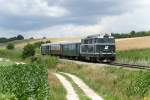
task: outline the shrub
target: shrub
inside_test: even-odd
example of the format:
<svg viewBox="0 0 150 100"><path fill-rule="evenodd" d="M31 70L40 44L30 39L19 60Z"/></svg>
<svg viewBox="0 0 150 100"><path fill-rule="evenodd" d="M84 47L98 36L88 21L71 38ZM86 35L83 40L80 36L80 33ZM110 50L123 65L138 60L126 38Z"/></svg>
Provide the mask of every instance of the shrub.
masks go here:
<svg viewBox="0 0 150 100"><path fill-rule="evenodd" d="M35 55L35 50L34 45L30 44L27 44L23 49L22 57L25 58L30 57Z"/></svg>
<svg viewBox="0 0 150 100"><path fill-rule="evenodd" d="M41 65L31 64L32 65L27 64L26 65L22 65L4 66L0 66L0 93L7 97L10 98L15 98L15 97L19 99L20 100L47 100L49 95L48 80L48 74L47 67L43 66L45 65ZM4 96L2 95L0 95L0 99L1 98ZM8 95L10 94L15 94L13 95ZM12 100L16 100L14 99L9 99ZM3 99L6 100L8 99Z"/></svg>
<svg viewBox="0 0 150 100"><path fill-rule="evenodd" d="M9 49L14 49L15 48L14 44L10 43L9 43L6 48Z"/></svg>
<svg viewBox="0 0 150 100"><path fill-rule="evenodd" d="M44 56L38 55L40 56L32 57L32 62L33 62L47 66L49 67L47 68L55 68L59 61L58 60L56 57L48 56Z"/></svg>

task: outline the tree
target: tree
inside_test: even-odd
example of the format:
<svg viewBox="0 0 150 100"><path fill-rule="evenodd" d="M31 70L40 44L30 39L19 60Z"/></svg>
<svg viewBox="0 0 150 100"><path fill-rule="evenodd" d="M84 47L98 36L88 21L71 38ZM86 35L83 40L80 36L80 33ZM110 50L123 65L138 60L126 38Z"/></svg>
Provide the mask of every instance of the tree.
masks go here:
<svg viewBox="0 0 150 100"><path fill-rule="evenodd" d="M23 40L25 38L21 35L18 35L17 38L17 40Z"/></svg>
<svg viewBox="0 0 150 100"><path fill-rule="evenodd" d="M51 43L51 41L49 40L47 40L46 43Z"/></svg>
<svg viewBox="0 0 150 100"><path fill-rule="evenodd" d="M30 57L35 55L35 49L34 45L31 44L27 44L23 49L22 57L25 59L25 58Z"/></svg>
<svg viewBox="0 0 150 100"><path fill-rule="evenodd" d="M131 31L130 34L131 36L135 36L136 34L136 32L135 31Z"/></svg>
<svg viewBox="0 0 150 100"><path fill-rule="evenodd" d="M14 44L10 43L9 43L6 48L9 49L14 49L15 48Z"/></svg>

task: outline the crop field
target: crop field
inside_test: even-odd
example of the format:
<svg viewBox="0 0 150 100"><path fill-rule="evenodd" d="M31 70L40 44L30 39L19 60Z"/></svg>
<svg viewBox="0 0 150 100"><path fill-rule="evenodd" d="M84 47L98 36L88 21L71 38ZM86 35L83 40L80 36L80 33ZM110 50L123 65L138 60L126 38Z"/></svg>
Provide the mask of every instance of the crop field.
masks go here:
<svg viewBox="0 0 150 100"><path fill-rule="evenodd" d="M38 100L45 100L49 98L49 94L48 81L48 75L47 68L45 66L41 65L12 65L10 66L0 66L0 98L4 98L1 100L7 100L9 99L7 98L12 98L8 100L17 100L17 99L22 100L27 100L31 99Z"/></svg>
<svg viewBox="0 0 150 100"><path fill-rule="evenodd" d="M146 37L141 37L133 38L121 39L117 39L116 42L116 49L120 51L130 50L134 50L141 49L150 48L150 37L148 36Z"/></svg>
<svg viewBox="0 0 150 100"><path fill-rule="evenodd" d="M100 95L106 100L143 100L144 98L148 98L145 100L149 100L147 99L150 98L150 76L150 72L148 71L133 71L126 69L121 69L110 67L96 67L84 65L80 65L73 63L68 63L62 62L64 63L59 64L57 68L57 71L65 72L73 74L78 76Z"/></svg>

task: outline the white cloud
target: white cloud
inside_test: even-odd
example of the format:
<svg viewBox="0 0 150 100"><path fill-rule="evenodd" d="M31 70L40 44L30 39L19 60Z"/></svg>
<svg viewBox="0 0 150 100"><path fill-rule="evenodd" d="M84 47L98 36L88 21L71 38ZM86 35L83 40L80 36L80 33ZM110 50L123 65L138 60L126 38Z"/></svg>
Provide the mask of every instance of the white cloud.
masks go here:
<svg viewBox="0 0 150 100"><path fill-rule="evenodd" d="M128 0L124 1L116 0L100 0L102 1L97 0L91 1L93 0L55 0L57 1L51 0L0 0L1 7L0 8L0 32L4 34L4 33L8 34L2 36L8 36L17 35L11 33L16 33L20 34L21 33L27 37L41 37L45 36L50 37L55 36L53 37L72 36L72 35L79 36L83 36L89 34L94 34L108 32L130 32L131 30L140 31L150 30L150 12L149 14L150 8L150 1L148 0ZM14 20L16 21L12 21L12 19ZM19 20L17 19L20 18ZM10 26L15 26L13 27Z"/></svg>
<svg viewBox="0 0 150 100"><path fill-rule="evenodd" d="M58 6L54 5L52 6L48 6L48 0L0 0L1 7L0 8L0 13L4 13L20 16L33 16L31 15L38 16L45 16L58 17L65 16L63 15L67 14L67 10L65 8Z"/></svg>
<svg viewBox="0 0 150 100"><path fill-rule="evenodd" d="M108 16L102 19L102 21L100 23L101 26L103 27L105 31L112 32L128 32L133 30L140 31L145 31L150 30L150 15L149 10L150 12L150 6L148 6L150 3L150 1L144 0L143 1L142 3L141 0L138 1L140 2L137 2L137 8L134 8L134 11L128 12L125 13L120 15L114 16Z"/></svg>

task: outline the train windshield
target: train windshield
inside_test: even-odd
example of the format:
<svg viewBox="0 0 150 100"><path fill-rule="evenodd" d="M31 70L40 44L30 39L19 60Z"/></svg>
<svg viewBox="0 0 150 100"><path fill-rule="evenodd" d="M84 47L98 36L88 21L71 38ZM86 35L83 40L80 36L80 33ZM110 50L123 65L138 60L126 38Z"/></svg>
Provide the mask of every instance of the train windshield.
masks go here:
<svg viewBox="0 0 150 100"><path fill-rule="evenodd" d="M115 42L114 38L98 38L97 40L96 38L96 43L115 43Z"/></svg>

